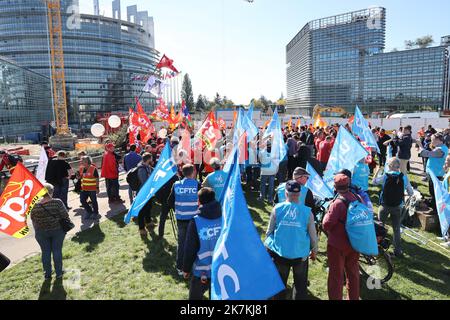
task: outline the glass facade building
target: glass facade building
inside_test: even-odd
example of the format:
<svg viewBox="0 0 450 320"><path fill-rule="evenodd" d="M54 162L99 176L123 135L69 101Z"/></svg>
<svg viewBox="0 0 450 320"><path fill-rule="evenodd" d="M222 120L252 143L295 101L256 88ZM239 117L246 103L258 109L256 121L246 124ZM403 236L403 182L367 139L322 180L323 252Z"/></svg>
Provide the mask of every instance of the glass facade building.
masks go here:
<svg viewBox="0 0 450 320"><path fill-rule="evenodd" d="M127 21L121 20L120 7L120 0L113 1L113 19L99 15L77 14L78 0L61 0L61 6L65 71L69 125L73 128L79 125L93 123L98 115L111 112L128 112L129 107L134 105L134 97L139 96L145 84L144 76L152 71L158 61L158 53L154 48L154 33L153 20L146 11L138 12L136 6L127 7ZM47 14L45 2L41 0L0 0L0 55L6 56L20 65L50 78L49 41L47 31ZM156 100L147 93L140 99L144 107L150 111L155 104ZM99 9L95 7L97 14Z"/></svg>
<svg viewBox="0 0 450 320"><path fill-rule="evenodd" d="M4 138L0 140L10 140L7 138L33 134L43 134L43 127L49 124L53 119L53 115L50 91L50 79L39 74L21 67L5 58L0 56L0 135Z"/></svg>
<svg viewBox="0 0 450 320"><path fill-rule="evenodd" d="M287 70L287 112L311 115L313 107L317 104L342 107L353 113L356 104L366 113L384 110L389 111L437 110L445 107L445 97L448 93L445 85L448 73L449 49L444 46L384 53L385 46L386 12L384 8L378 7L348 13L309 22L290 42L286 48Z"/></svg>

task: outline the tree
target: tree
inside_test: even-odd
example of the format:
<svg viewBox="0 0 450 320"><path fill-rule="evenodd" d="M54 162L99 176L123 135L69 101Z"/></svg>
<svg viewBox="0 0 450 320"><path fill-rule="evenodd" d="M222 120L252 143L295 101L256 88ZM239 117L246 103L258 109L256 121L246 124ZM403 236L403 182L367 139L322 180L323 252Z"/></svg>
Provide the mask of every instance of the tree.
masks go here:
<svg viewBox="0 0 450 320"><path fill-rule="evenodd" d="M268 109L272 103L270 102L272 101L267 100L265 96L263 95L261 95L260 99L259 99L261 103L263 106L264 113L265 111L266 113Z"/></svg>
<svg viewBox="0 0 450 320"><path fill-rule="evenodd" d="M220 93L216 93L216 95L214 99L215 108L216 107L222 107L223 105L223 101L220 95L218 94Z"/></svg>
<svg viewBox="0 0 450 320"><path fill-rule="evenodd" d="M416 39L416 45L420 48L426 48L430 46L434 43L433 37L431 35L427 35Z"/></svg>
<svg viewBox="0 0 450 320"><path fill-rule="evenodd" d="M192 84L188 74L185 74L183 81L181 95L182 99L186 102L186 106L189 111L193 111L195 106L194 97L192 88Z"/></svg>
<svg viewBox="0 0 450 320"><path fill-rule="evenodd" d="M426 48L433 44L434 42L433 38L431 35L427 35L425 36L417 38L415 41L410 40L406 40L405 43L405 45L406 49L421 48Z"/></svg>
<svg viewBox="0 0 450 320"><path fill-rule="evenodd" d="M201 111L199 112L206 110L207 107L205 102L205 98L200 94L198 97L196 105L196 111Z"/></svg>
<svg viewBox="0 0 450 320"><path fill-rule="evenodd" d="M223 98L223 107L226 108L232 108L234 106L234 102L226 97L225 95Z"/></svg>

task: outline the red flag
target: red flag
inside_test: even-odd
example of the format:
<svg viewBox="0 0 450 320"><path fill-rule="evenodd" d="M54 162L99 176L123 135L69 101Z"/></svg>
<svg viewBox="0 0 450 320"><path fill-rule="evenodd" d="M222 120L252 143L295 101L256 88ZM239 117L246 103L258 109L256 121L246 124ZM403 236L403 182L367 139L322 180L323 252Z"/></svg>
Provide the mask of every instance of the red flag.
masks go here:
<svg viewBox="0 0 450 320"><path fill-rule="evenodd" d="M208 149L208 150L212 151L214 148L217 142L221 137L221 133L219 129L219 127L215 119L214 113L210 112L199 130L195 136L202 140Z"/></svg>
<svg viewBox="0 0 450 320"><path fill-rule="evenodd" d="M136 140L137 140L137 136L139 132L139 126L138 117L136 113L130 108L129 111L129 124L128 128L129 140L130 145L135 144Z"/></svg>
<svg viewBox="0 0 450 320"><path fill-rule="evenodd" d="M26 220L29 214L37 201L47 193L47 191L37 178L26 169L21 162L18 162L13 173L10 178L0 198L0 231L16 238L22 238L28 234L29 230Z"/></svg>
<svg viewBox="0 0 450 320"><path fill-rule="evenodd" d="M160 61L157 65L156 68L159 69L164 68L162 67L168 68L177 73L179 73L179 72L173 65L173 60L168 58L165 54L164 54Z"/></svg>
<svg viewBox="0 0 450 320"><path fill-rule="evenodd" d="M161 98L160 97L158 106L155 109L149 117L157 121L167 121L169 117L169 112L167 107L165 104L164 100Z"/></svg>
<svg viewBox="0 0 450 320"><path fill-rule="evenodd" d="M137 111L138 118L137 116L138 121L138 125L141 129L141 141L145 141L145 142L149 139L145 139L144 134L147 138L148 137L152 136L150 135L155 132L155 129L152 123L143 109L137 97L136 99Z"/></svg>

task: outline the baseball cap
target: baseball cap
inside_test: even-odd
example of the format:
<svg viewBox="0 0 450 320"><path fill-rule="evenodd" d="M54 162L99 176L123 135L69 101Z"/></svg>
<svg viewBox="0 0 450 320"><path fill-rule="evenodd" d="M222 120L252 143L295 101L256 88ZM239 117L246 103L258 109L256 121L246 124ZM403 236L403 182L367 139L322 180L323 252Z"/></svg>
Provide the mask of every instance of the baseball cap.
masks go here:
<svg viewBox="0 0 450 320"><path fill-rule="evenodd" d="M344 191L348 189L350 184L350 180L348 176L342 173L338 173L340 174L335 175L334 180L334 185L337 191Z"/></svg>
<svg viewBox="0 0 450 320"><path fill-rule="evenodd" d="M293 176L297 177L300 176L306 175L309 176L310 174L306 171L307 170L301 167L298 167L294 169Z"/></svg>
<svg viewBox="0 0 450 320"><path fill-rule="evenodd" d="M299 183L298 184L295 180L291 180L287 182L286 183L286 191L290 193L299 193L301 189L301 187Z"/></svg>
<svg viewBox="0 0 450 320"><path fill-rule="evenodd" d="M343 169L339 171L335 174L342 174L346 175L350 180L352 178L352 174L350 170L346 169Z"/></svg>

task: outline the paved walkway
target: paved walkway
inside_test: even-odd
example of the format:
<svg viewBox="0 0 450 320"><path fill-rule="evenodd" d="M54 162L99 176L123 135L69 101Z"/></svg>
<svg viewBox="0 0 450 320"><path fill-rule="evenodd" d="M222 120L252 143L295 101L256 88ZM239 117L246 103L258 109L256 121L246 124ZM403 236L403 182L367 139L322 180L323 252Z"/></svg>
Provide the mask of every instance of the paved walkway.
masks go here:
<svg viewBox="0 0 450 320"><path fill-rule="evenodd" d="M68 204L71 208L69 215L76 227L68 233L66 239L73 237L76 233L89 228L97 224L127 211L130 206L128 194L128 188L125 180L126 176L122 174L119 180L120 186L120 197L126 201L124 204L108 204L108 200L104 180L102 179L100 183L101 191L98 197L99 211L102 216L100 220L87 220L83 218L85 212L80 203L79 199L79 195L69 190ZM0 251L11 260L11 266L23 260L40 252L39 246L34 237L34 231L30 219L27 220L30 227L30 233L25 237L21 239L17 239L0 232ZM72 182L69 183L73 186Z"/></svg>

